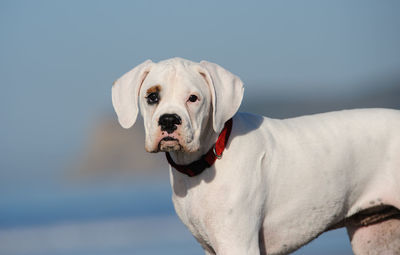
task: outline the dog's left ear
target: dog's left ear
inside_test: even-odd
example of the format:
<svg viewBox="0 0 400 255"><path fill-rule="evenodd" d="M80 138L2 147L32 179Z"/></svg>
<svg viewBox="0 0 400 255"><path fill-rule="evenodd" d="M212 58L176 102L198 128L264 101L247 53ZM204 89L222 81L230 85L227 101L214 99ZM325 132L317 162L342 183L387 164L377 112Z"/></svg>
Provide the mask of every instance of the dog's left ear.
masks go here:
<svg viewBox="0 0 400 255"><path fill-rule="evenodd" d="M123 128L130 128L135 122L137 117L138 111L138 102L139 92L142 84L154 63L150 60L147 60L130 71L125 74L113 83L112 90L112 103L115 110L117 114L119 122Z"/></svg>
<svg viewBox="0 0 400 255"><path fill-rule="evenodd" d="M216 133L221 132L226 121L233 117L233 116L238 110L242 101L244 91L243 84L240 78L231 73L217 64L205 61L201 61L199 66L204 67L200 71L201 75L203 76L210 87L212 99L213 113L213 128Z"/></svg>

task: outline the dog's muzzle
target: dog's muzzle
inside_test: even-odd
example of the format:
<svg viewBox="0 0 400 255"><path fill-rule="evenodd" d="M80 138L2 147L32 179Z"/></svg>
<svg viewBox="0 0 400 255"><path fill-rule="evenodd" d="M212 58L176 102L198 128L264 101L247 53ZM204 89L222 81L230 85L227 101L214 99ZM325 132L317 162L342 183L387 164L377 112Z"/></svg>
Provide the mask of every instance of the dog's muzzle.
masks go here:
<svg viewBox="0 0 400 255"><path fill-rule="evenodd" d="M178 125L182 125L182 121L179 115L175 114L164 114L160 116L158 123L162 132L163 137L160 141L158 145L158 150L161 151L178 151L182 149L182 145L181 145L177 136L177 135L173 133L178 129ZM167 134L164 133L167 132Z"/></svg>

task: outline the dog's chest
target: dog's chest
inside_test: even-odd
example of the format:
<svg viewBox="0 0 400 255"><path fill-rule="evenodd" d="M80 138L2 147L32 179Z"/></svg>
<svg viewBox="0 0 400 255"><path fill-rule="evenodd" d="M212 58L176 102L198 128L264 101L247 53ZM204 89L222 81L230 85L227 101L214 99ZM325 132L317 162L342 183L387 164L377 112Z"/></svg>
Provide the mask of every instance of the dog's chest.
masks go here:
<svg viewBox="0 0 400 255"><path fill-rule="evenodd" d="M178 194L174 192L172 198L176 212L182 222L186 225L193 235L202 245L206 247L212 246L213 233L213 229L215 229L218 216L215 212L219 208L214 205L218 202L214 200L216 199L209 196L213 193L204 192L205 187L201 187L206 184L199 184L196 188L187 190L185 196L180 196L183 194Z"/></svg>

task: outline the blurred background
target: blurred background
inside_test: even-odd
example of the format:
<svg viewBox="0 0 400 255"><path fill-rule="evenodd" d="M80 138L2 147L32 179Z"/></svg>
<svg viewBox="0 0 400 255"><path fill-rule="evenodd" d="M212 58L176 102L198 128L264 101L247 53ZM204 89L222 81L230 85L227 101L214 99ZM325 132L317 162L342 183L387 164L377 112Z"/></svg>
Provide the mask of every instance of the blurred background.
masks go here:
<svg viewBox="0 0 400 255"><path fill-rule="evenodd" d="M119 126L111 104L111 84L115 79L147 59L157 61L177 56L199 61L203 59L217 63L241 77L246 87L241 111L248 111L275 118L283 118L326 111L362 107L386 107L400 109L400 1L377 1L319 1L102 1L8 1L0 0L0 254L6 255L169 254L203 254L201 248L175 215L172 204L167 165L162 155L144 153L144 131L140 122L128 131ZM352 254L346 233L343 229L324 234L294 254Z"/></svg>

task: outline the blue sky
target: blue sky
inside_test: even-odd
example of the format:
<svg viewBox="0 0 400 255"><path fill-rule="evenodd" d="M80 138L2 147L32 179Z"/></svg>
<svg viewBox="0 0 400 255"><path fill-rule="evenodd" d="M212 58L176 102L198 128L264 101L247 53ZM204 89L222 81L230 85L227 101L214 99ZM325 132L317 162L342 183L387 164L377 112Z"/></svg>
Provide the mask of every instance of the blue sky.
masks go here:
<svg viewBox="0 0 400 255"><path fill-rule="evenodd" d="M381 77L398 75L400 67L400 1L310 1L58 1L0 1L0 116L2 120L0 153L1 169L26 169L27 165L47 169L54 168L61 161L69 161L67 156L78 152L94 120L104 114L111 113L110 86L115 79L136 65L149 58L155 61L176 56L197 60L204 59L218 63L242 78L249 92L257 90L260 85L276 95L306 95L316 89L333 93L356 93L367 88L366 81Z"/></svg>

